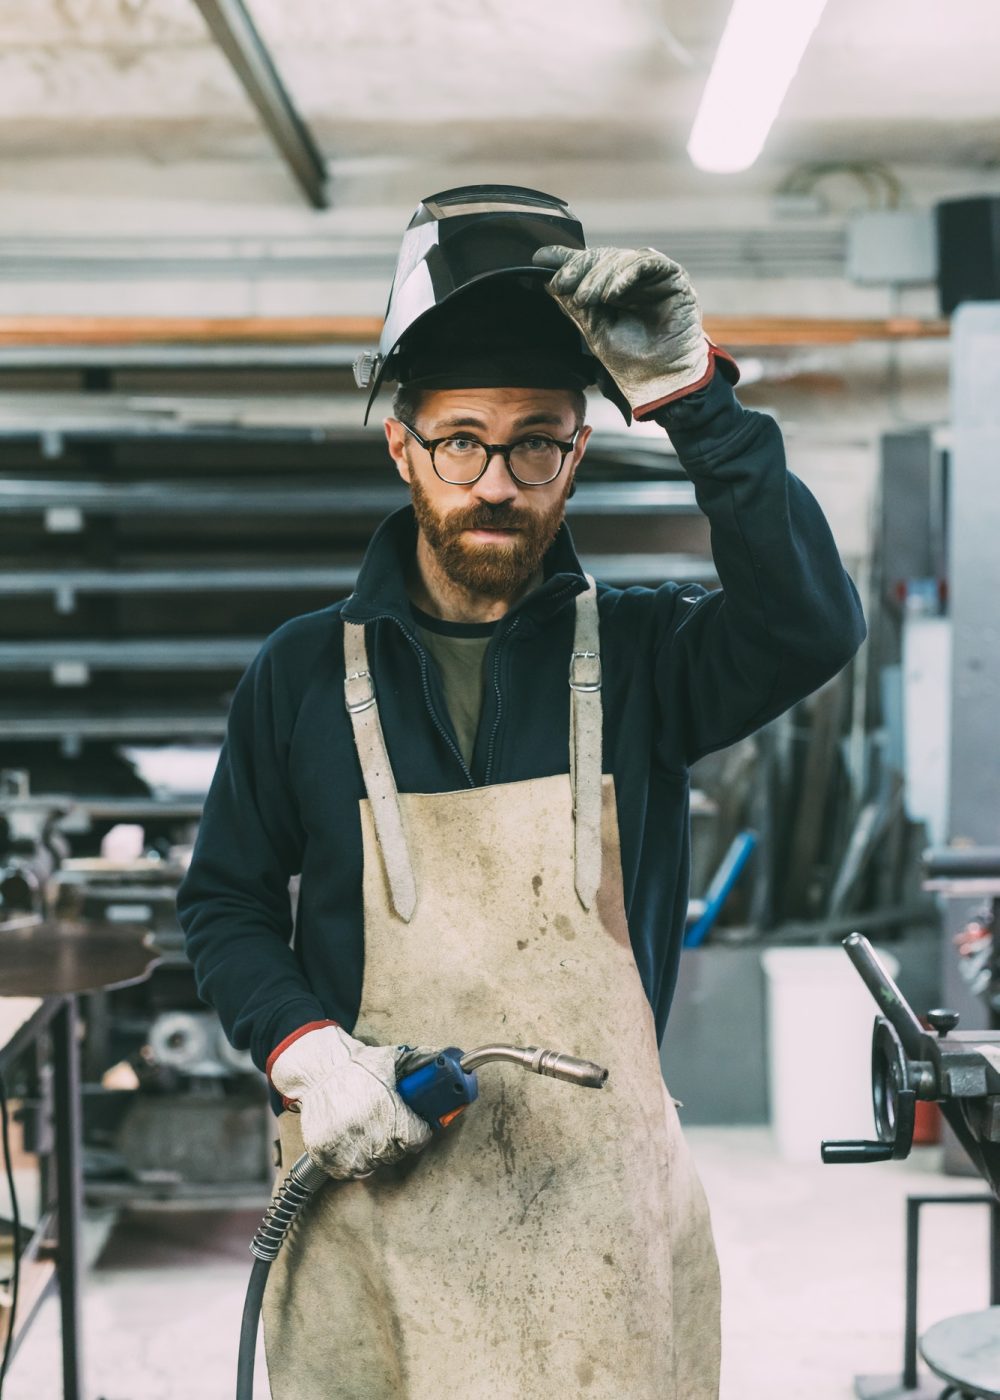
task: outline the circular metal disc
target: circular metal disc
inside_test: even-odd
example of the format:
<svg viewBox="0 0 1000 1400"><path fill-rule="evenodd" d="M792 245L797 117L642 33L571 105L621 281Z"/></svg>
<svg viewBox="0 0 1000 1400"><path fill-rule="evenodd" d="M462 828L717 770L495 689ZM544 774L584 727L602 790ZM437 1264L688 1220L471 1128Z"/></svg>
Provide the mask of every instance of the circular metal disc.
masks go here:
<svg viewBox="0 0 1000 1400"><path fill-rule="evenodd" d="M37 996L67 995L132 984L147 978L160 960L160 953L153 945L151 932L142 926L93 921L54 920L0 925L0 996Z"/></svg>

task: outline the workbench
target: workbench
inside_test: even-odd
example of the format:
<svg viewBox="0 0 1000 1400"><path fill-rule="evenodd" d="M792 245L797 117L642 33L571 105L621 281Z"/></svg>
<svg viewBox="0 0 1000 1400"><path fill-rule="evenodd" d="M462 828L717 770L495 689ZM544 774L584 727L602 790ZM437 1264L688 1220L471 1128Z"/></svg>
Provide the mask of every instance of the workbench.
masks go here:
<svg viewBox="0 0 1000 1400"><path fill-rule="evenodd" d="M83 1400L80 1345L81 1254L80 1231L82 1208L81 1112L76 1002L73 996L0 997L0 1072L10 1094L15 1064L28 1054L36 1054L39 1064L52 1067L52 1135L42 1128L43 1139L39 1156L40 1186L38 1221L30 1228L22 1224L20 1250L21 1275L18 1314L12 1321L14 1332L11 1355L12 1363L43 1299L53 1285L58 1289L61 1311L63 1400Z"/></svg>

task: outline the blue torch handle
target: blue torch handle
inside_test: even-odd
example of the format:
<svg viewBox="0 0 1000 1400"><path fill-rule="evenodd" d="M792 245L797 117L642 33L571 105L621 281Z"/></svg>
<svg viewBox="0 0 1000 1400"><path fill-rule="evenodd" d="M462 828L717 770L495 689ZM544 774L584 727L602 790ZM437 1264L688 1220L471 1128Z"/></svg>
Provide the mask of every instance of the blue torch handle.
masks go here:
<svg viewBox="0 0 1000 1400"><path fill-rule="evenodd" d="M476 1073L463 1070L461 1063L463 1052L455 1047L448 1047L433 1054L422 1057L405 1056L400 1063L401 1074L397 1081L397 1091L410 1108L437 1130L445 1127L478 1097L478 1083Z"/></svg>

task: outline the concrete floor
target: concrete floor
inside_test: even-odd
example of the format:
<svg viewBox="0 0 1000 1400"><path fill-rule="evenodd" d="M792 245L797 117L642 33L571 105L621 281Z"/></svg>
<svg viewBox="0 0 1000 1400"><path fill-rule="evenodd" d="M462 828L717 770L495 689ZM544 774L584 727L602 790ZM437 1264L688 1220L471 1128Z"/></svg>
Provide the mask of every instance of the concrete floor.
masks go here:
<svg viewBox="0 0 1000 1400"><path fill-rule="evenodd" d="M983 1191L978 1180L941 1177L936 1149L918 1149L906 1163L835 1169L780 1162L767 1129L700 1129L688 1131L712 1205L724 1286L724 1365L722 1400L850 1400L854 1374L898 1372L901 1366L904 1198L910 1192ZM235 1345L249 1261L246 1247L258 1214L233 1211L225 1216L150 1213L121 1220L110 1233L98 1217L87 1226L91 1251L99 1256L87 1279L85 1313L87 1400L220 1400L233 1393ZM988 1303L986 1207L937 1208L925 1213L920 1326ZM6 1400L59 1400L58 1311L52 1298L46 1302L8 1377ZM256 1396L269 1396L260 1363Z"/></svg>

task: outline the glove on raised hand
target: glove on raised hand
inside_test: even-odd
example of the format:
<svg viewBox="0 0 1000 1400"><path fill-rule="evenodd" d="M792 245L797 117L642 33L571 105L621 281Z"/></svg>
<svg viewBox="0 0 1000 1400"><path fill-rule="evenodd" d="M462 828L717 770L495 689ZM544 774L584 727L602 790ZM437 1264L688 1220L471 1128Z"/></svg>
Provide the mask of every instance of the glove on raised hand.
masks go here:
<svg viewBox="0 0 1000 1400"><path fill-rule="evenodd" d="M537 250L533 258L534 265L556 269L546 288L580 330L591 351L615 381L638 417L704 385L712 376L717 348L706 339L695 292L683 267L655 249L588 248L580 251L554 245Z"/></svg>
<svg viewBox="0 0 1000 1400"><path fill-rule="evenodd" d="M341 1027L331 1024L312 1029L281 1044L266 1066L273 1086L289 1101L298 1101L302 1134L309 1157L333 1177L343 1179L368 1175L379 1165L392 1163L423 1148L432 1138L431 1128L396 1093L395 1067L404 1049L392 1046L370 1047L346 1033Z"/></svg>

